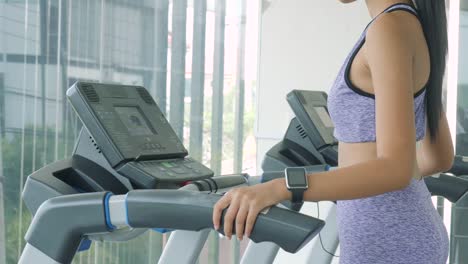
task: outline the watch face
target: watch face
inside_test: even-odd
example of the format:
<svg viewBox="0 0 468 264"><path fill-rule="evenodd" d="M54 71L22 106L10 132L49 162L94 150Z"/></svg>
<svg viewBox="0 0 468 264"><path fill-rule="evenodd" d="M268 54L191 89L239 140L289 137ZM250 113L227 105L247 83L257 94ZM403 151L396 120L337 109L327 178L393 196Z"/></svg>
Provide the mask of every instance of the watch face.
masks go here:
<svg viewBox="0 0 468 264"><path fill-rule="evenodd" d="M293 188L307 188L307 179L305 171L303 168L288 168L287 171L287 179L288 187Z"/></svg>

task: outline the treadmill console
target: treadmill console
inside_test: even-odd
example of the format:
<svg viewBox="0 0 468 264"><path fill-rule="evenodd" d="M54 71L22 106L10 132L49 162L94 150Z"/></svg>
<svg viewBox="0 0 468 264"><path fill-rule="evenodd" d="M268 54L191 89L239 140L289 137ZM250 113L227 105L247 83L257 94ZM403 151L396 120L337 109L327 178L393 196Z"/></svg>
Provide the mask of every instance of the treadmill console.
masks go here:
<svg viewBox="0 0 468 264"><path fill-rule="evenodd" d="M333 136L334 125L329 115L327 107L327 94L324 92L294 90L287 95L287 100L291 107L294 113L316 147L319 149L327 145L337 144L336 140Z"/></svg>
<svg viewBox="0 0 468 264"><path fill-rule="evenodd" d="M336 167L337 161L338 142L333 135L334 125L327 110L327 96L326 92L294 90L287 95L287 100L295 115L310 140L317 150L322 153L327 163Z"/></svg>
<svg viewBox="0 0 468 264"><path fill-rule="evenodd" d="M77 82L67 92L68 98L99 151L104 155L110 166L129 179L137 188L159 188L161 183L174 183L207 178L213 175L212 171L195 160L187 158L188 152L149 93L144 87L93 83Z"/></svg>

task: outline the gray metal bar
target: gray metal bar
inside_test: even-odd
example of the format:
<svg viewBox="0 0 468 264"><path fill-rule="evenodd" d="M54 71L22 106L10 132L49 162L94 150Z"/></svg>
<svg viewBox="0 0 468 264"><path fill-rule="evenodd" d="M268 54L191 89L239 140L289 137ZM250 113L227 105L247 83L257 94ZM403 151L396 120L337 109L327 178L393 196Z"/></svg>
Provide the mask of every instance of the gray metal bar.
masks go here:
<svg viewBox="0 0 468 264"><path fill-rule="evenodd" d="M468 251L466 250L468 246L468 221L467 223L468 215L468 193L465 193L456 203L452 205L452 210L450 240L450 259L449 263L454 264L467 263L468 259ZM468 180L468 176L462 177L462 179Z"/></svg>
<svg viewBox="0 0 468 264"><path fill-rule="evenodd" d="M186 30L187 8L187 0L173 0L172 34L172 46L171 51L172 55L171 64L171 85L170 108L170 120L171 124L179 138L183 140L184 114L185 84L186 47Z"/></svg>
<svg viewBox="0 0 468 264"><path fill-rule="evenodd" d="M324 247L329 251L333 253L337 250L339 244L337 223L336 208L336 204L331 204L325 219L326 224L321 232L321 236ZM315 263L331 263L333 260L333 256L326 252L322 249L322 245L319 238L312 241L312 245L307 246L312 248L308 252L308 256L306 259L312 260L313 259Z"/></svg>
<svg viewBox="0 0 468 264"><path fill-rule="evenodd" d="M28 264L32 263L41 264L64 264L66 263L61 263L56 261L38 249L28 243L26 245L20 258L18 264Z"/></svg>
<svg viewBox="0 0 468 264"><path fill-rule="evenodd" d="M442 197L437 197L437 210L439 214L443 219L444 216L444 198Z"/></svg>
<svg viewBox="0 0 468 264"><path fill-rule="evenodd" d="M204 105L205 62L205 48L206 26L206 17L207 5L206 0L194 1L194 12L193 45L192 76L190 124L190 152L192 157L198 161L202 160L203 127Z"/></svg>
<svg viewBox="0 0 468 264"><path fill-rule="evenodd" d="M215 41L214 60L213 85L212 108L212 122L211 145L211 168L215 173L215 175L219 175L221 171L222 151L223 111L223 104L224 76L225 30L226 0L217 0L215 3ZM208 250L208 264L215 264L219 263L219 236L216 232L212 232L210 236Z"/></svg>
<svg viewBox="0 0 468 264"><path fill-rule="evenodd" d="M168 49L168 22L169 4L169 0L155 0L155 48L154 46L155 54L155 66L154 64L155 72L155 87L153 95L155 95L156 101L164 115L166 114L167 108L166 104L167 96L167 71Z"/></svg>
<svg viewBox="0 0 468 264"><path fill-rule="evenodd" d="M5 135L5 88L4 77L4 73L0 73L0 138L3 138Z"/></svg>
<svg viewBox="0 0 468 264"><path fill-rule="evenodd" d="M245 56L246 34L246 0L240 0L240 6L241 14L240 12L239 33L238 53L237 66L236 94L235 117L235 122L234 129L235 127L234 146L234 173L242 173L243 147L243 139L244 117L245 86Z"/></svg>
<svg viewBox="0 0 468 264"><path fill-rule="evenodd" d="M61 24L60 28L62 32L59 34L60 38L58 41L60 42L60 59L58 63L60 64L61 79L62 101L62 111L61 115L62 121L62 139L65 143L66 137L64 131L66 131L65 127L67 126L67 112L66 110L69 106L66 99L66 91L68 88L68 60L67 55L69 51L68 48L68 29L67 25L70 14L68 13L69 9L70 1L62 1L60 7L61 5L61 12L58 13L62 16L59 19ZM68 153L63 153L66 155ZM58 144L58 142L55 143Z"/></svg>
<svg viewBox="0 0 468 264"><path fill-rule="evenodd" d="M163 234L162 234L158 232L149 232L148 237L149 235L149 240L148 251L149 249L148 256L148 263L156 263L157 260L160 259L163 251Z"/></svg>
<svg viewBox="0 0 468 264"><path fill-rule="evenodd" d="M6 226L4 212L4 197L3 192L4 194L3 188L5 179L4 175L3 166L3 149L4 127L5 123L4 122L4 115L5 111L4 102L4 77L3 73L0 73L0 140L0 198L0 264L6 264L6 253L5 228Z"/></svg>
<svg viewBox="0 0 468 264"><path fill-rule="evenodd" d="M246 30L246 0L240 0L239 29L238 55L237 64L236 96L234 130L234 173L242 173L243 155L244 118L245 92L245 52ZM231 243L232 259L232 263L236 264L240 262L240 247L238 239L233 239Z"/></svg>
<svg viewBox="0 0 468 264"><path fill-rule="evenodd" d="M99 82L104 82L104 72L105 48L104 50L105 44L105 35L107 23L106 18L106 5L105 0L101 0L100 7L100 17L99 44L99 74L100 72Z"/></svg>
<svg viewBox="0 0 468 264"><path fill-rule="evenodd" d="M248 245L240 262L242 264L248 264L273 263L279 250L279 247L273 243L269 242L260 243L258 244L252 242L248 244Z"/></svg>
<svg viewBox="0 0 468 264"><path fill-rule="evenodd" d="M5 224L4 207L4 200L3 193L4 193L3 189L5 178L3 175L3 171L2 144L0 141L0 264L5 264L6 262L6 249L5 230L6 222Z"/></svg>
<svg viewBox="0 0 468 264"><path fill-rule="evenodd" d="M41 64L40 70L41 76L40 74L41 88L41 122L44 135L47 133L46 122L45 120L46 116L46 67L48 58L47 54L48 50L47 51L48 41L48 25L47 21L49 16L47 4L47 0L40 0L39 4L40 6L40 49L41 49L40 53L42 56L46 56L46 60L40 60L40 66Z"/></svg>
<svg viewBox="0 0 468 264"><path fill-rule="evenodd" d="M73 14L72 10L73 4L73 0L66 2L67 8L67 16L65 16L67 20L66 24L67 40L66 54L64 54L65 62L67 69L62 72L66 71L66 75L63 80L64 82L64 90L70 86L70 80L68 77L68 67L70 63L70 59L71 55L70 53L71 47L71 26ZM64 156L69 156L70 155L69 151L74 139L69 136L71 128L72 119L71 114L72 110L70 105L64 102L63 101L64 106L63 111L64 115L63 120L64 125L62 134L64 139ZM36 124L34 124L34 129L36 128ZM66 91L62 94L66 95Z"/></svg>
<svg viewBox="0 0 468 264"><path fill-rule="evenodd" d="M211 230L210 229L206 229L198 232L180 230L171 234L170 238L164 250L158 263L161 264L167 264L180 263L193 264L197 262L200 253L206 241ZM181 255L181 249L183 252Z"/></svg>
<svg viewBox="0 0 468 264"><path fill-rule="evenodd" d="M49 9L47 5L47 0L40 0L40 28L41 32L40 35L41 55L45 56L45 60L41 60L40 66L41 94L41 122L44 138L43 143L44 153L47 153L47 133L46 114L47 116L46 108L46 104L47 74L46 74L48 62L49 62L48 49L49 42L48 27ZM45 166L47 163L47 155L43 154L42 157L42 164Z"/></svg>
<svg viewBox="0 0 468 264"><path fill-rule="evenodd" d="M215 2L215 13L216 17L215 22L215 41L214 62L213 85L213 101L212 112L211 157L211 168L214 172L214 173L219 175L221 171L222 152L223 110L223 101L224 79L224 58L225 48L224 44L225 40L225 27L226 5L226 0L219 0Z"/></svg>

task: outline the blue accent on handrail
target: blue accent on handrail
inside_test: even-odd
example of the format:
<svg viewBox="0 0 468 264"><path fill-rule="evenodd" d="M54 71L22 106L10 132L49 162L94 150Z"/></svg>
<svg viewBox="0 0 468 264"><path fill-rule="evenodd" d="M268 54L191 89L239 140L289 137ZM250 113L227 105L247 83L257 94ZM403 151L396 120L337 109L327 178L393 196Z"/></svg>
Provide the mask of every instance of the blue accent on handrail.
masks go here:
<svg viewBox="0 0 468 264"><path fill-rule="evenodd" d="M163 234L168 233L174 231L173 229L159 228L153 228L152 230L159 233Z"/></svg>
<svg viewBox="0 0 468 264"><path fill-rule="evenodd" d="M125 196L125 206L126 222L127 226L131 227L130 223L129 225L128 209L128 202L127 200L128 196L128 192Z"/></svg>
<svg viewBox="0 0 468 264"><path fill-rule="evenodd" d="M80 244L78 250L78 252L86 251L90 249L92 242L91 240L87 239L83 239Z"/></svg>
<svg viewBox="0 0 468 264"><path fill-rule="evenodd" d="M110 232L111 231L112 231L116 229L116 228L112 223L110 218L110 214L109 201L110 198L113 194L109 192L107 193L106 194L104 199L105 217L106 225Z"/></svg>

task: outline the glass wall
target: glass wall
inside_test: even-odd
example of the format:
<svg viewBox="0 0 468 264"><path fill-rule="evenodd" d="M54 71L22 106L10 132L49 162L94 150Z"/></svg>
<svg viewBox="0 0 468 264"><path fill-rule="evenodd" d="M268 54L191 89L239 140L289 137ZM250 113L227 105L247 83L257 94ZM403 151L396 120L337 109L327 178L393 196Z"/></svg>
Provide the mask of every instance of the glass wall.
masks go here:
<svg viewBox="0 0 468 264"><path fill-rule="evenodd" d="M20 199L23 186L28 174L52 162L69 157L82 125L65 98L66 89L77 80L141 85L148 89L164 112L193 157L213 169L217 175L239 172L256 173L255 139L253 134L256 75L256 57L259 1L233 0L0 0L0 263L16 263L24 245L23 238L32 217ZM149 232L129 243L93 243L91 249L77 254L74 263L156 263L168 236ZM200 263L235 263L245 245L221 239L213 232L200 259Z"/></svg>

